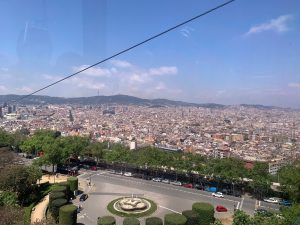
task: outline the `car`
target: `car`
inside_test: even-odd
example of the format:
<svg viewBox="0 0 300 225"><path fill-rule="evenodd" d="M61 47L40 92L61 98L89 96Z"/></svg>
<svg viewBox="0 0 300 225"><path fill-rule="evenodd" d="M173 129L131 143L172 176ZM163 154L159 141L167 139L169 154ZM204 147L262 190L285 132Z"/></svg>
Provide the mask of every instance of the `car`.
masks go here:
<svg viewBox="0 0 300 225"><path fill-rule="evenodd" d="M81 201L85 201L88 197L88 194L83 194L81 195L79 200Z"/></svg>
<svg viewBox="0 0 300 225"><path fill-rule="evenodd" d="M91 166L90 169L94 171L97 171L97 166Z"/></svg>
<svg viewBox="0 0 300 225"><path fill-rule="evenodd" d="M262 200L269 203L271 203L278 204L279 203L279 199L272 197L270 198L266 198Z"/></svg>
<svg viewBox="0 0 300 225"><path fill-rule="evenodd" d="M287 200L281 200L279 203L279 205L284 206L292 206L292 205L291 201Z"/></svg>
<svg viewBox="0 0 300 225"><path fill-rule="evenodd" d="M228 211L226 207L225 209L225 207L221 205L217 205L216 207L216 211L219 212L227 212Z"/></svg>
<svg viewBox="0 0 300 225"><path fill-rule="evenodd" d="M171 181L170 184L177 186L182 186L182 183L179 181Z"/></svg>
<svg viewBox="0 0 300 225"><path fill-rule="evenodd" d="M133 176L131 172L126 172L125 171L124 176L128 177L132 177Z"/></svg>
<svg viewBox="0 0 300 225"><path fill-rule="evenodd" d="M164 179L160 182L168 184L171 182L167 179Z"/></svg>
<svg viewBox="0 0 300 225"><path fill-rule="evenodd" d="M121 171L116 171L115 174L118 175L123 175L123 172Z"/></svg>
<svg viewBox="0 0 300 225"><path fill-rule="evenodd" d="M106 171L111 174L115 174L115 170L109 169Z"/></svg>
<svg viewBox="0 0 300 225"><path fill-rule="evenodd" d="M212 193L212 195L213 197L224 198L223 193L221 192L216 192Z"/></svg>
<svg viewBox="0 0 300 225"><path fill-rule="evenodd" d="M195 188L199 190L204 190L204 187L203 186L199 184L195 184L194 187Z"/></svg>
<svg viewBox="0 0 300 225"><path fill-rule="evenodd" d="M184 184L182 186L186 188L193 188L193 184L189 183Z"/></svg>
<svg viewBox="0 0 300 225"><path fill-rule="evenodd" d="M161 178L157 177L153 178L152 177L152 181L157 182L161 182L163 180Z"/></svg>

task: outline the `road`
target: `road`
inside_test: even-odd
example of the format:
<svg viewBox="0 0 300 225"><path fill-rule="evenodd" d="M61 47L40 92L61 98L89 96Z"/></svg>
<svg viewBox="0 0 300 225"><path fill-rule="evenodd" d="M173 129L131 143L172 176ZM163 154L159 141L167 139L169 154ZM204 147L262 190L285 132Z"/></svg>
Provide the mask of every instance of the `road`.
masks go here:
<svg viewBox="0 0 300 225"><path fill-rule="evenodd" d="M88 182L91 178L92 186L85 191L89 193L89 197L85 202L81 203L83 207L83 211L78 216L78 222L88 225L91 224L96 224L97 217L110 214L106 209L106 205L112 200L123 196L140 195L153 200L159 205L158 210L152 215L163 218L164 214L174 212L181 213L182 211L191 209L194 202L207 202L215 206L218 205L224 205L229 211L225 213L220 213L216 212L215 215L218 218L230 217L234 212L234 208L243 210L251 215L254 213L254 209L260 206L263 207L274 207L274 205L260 202L247 196L241 198L225 195L224 198L216 198L211 196L211 193L199 190L186 188L178 186L145 180L113 174L111 174L105 171L93 171L80 175L80 182ZM122 219L116 216L118 224L121 224ZM140 224L144 224L143 218Z"/></svg>

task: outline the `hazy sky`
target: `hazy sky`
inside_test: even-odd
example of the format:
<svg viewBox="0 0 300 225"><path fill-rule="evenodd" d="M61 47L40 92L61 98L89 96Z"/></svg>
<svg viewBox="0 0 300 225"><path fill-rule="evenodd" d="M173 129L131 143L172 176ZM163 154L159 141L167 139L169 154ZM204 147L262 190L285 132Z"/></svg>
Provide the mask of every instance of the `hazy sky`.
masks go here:
<svg viewBox="0 0 300 225"><path fill-rule="evenodd" d="M38 94L57 96L84 96L99 95L125 94L148 98L166 98L201 103L211 102L230 104L246 103L296 107L300 109L300 0L236 0L235 2L223 8L149 43L49 89ZM0 94L26 94L88 65L92 64L148 37L209 9L223 2L218 0L153 0L149 1L133 0L98 0L0 0Z"/></svg>

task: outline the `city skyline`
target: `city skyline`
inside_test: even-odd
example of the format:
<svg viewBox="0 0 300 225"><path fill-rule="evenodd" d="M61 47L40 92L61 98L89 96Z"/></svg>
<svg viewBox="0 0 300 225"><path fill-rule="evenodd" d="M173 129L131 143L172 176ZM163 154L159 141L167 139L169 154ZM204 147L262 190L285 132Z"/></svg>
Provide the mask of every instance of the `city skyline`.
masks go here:
<svg viewBox="0 0 300 225"><path fill-rule="evenodd" d="M260 1L247 2L237 1L217 11L130 52L68 80L39 94L52 96L75 97L95 96L98 92L102 95L123 94L152 99L161 98L199 103L240 104L259 104L299 108L300 87L299 64L298 54L300 49L299 29L299 1ZM198 1L176 2L166 1L162 3L157 1L143 2L91 1L89 5L82 1L64 2L33 0L25 3L17 1L1 2L0 26L3 32L0 44L0 94L27 94L114 53L222 3L222 1ZM64 12L68 9L68 15Z"/></svg>

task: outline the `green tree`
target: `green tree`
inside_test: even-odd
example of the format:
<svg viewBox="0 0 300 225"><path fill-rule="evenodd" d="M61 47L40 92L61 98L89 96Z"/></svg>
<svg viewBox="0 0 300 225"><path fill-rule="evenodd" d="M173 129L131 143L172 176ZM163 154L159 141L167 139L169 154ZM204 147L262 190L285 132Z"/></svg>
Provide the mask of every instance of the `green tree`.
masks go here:
<svg viewBox="0 0 300 225"><path fill-rule="evenodd" d="M234 214L233 218L233 222L232 225L251 225L251 219L249 215L248 215L244 212L240 210L237 210Z"/></svg>
<svg viewBox="0 0 300 225"><path fill-rule="evenodd" d="M31 193L34 188L34 184L36 184L37 180L41 178L41 173L39 168L32 166L23 166L17 165L19 166L15 166L7 167L2 170L1 169L0 178L0 189L4 191L7 191L16 193L21 203L25 200L28 194Z"/></svg>
<svg viewBox="0 0 300 225"><path fill-rule="evenodd" d="M291 165L286 166L282 168L279 172L278 177L279 175L279 179L281 186L281 190L289 195L289 198L295 202L299 202L300 204L300 161L296 161Z"/></svg>
<svg viewBox="0 0 300 225"><path fill-rule="evenodd" d="M0 147L9 147L11 146L13 142L13 138L12 135L2 129L0 129Z"/></svg>

